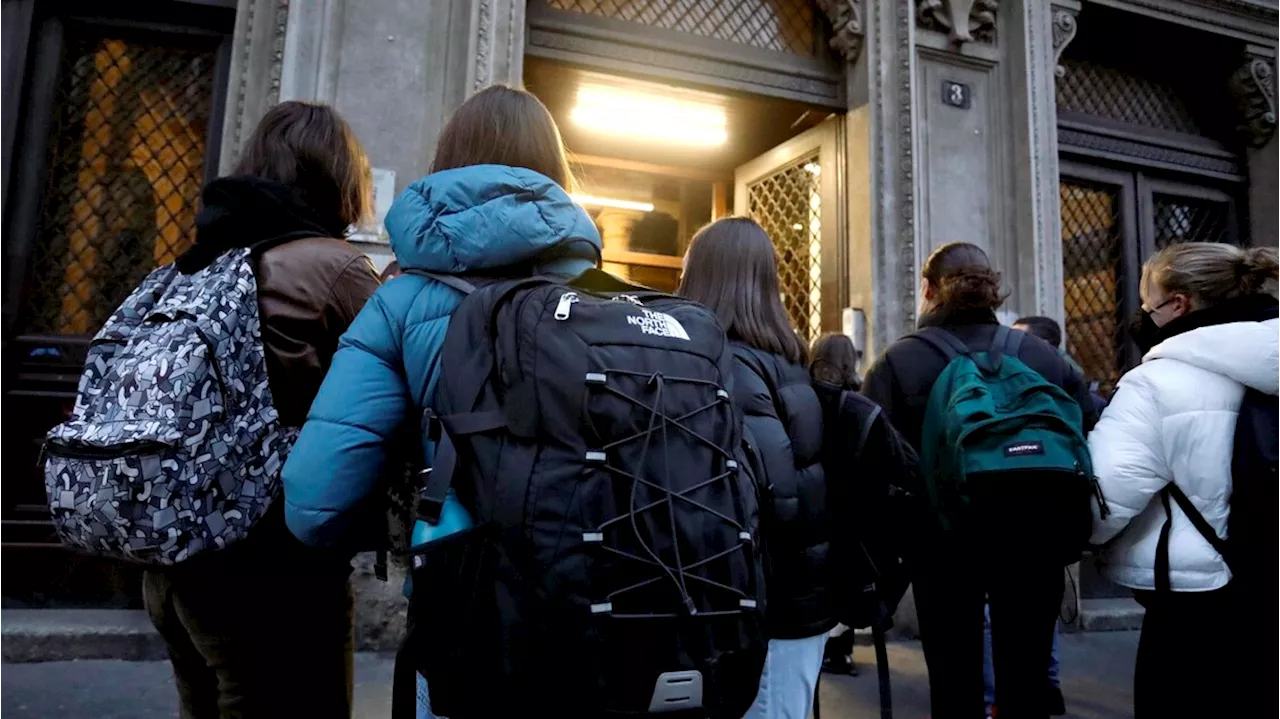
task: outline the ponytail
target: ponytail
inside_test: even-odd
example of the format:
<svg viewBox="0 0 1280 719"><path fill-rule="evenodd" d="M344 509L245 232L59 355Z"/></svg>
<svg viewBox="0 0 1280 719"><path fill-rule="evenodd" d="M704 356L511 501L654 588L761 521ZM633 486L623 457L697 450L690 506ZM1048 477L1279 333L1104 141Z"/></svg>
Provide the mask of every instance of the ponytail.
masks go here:
<svg viewBox="0 0 1280 719"><path fill-rule="evenodd" d="M1144 289L1154 285L1169 293L1188 294L1200 308L1210 307L1226 301L1272 291L1277 278L1278 265L1276 249L1267 247L1243 248L1221 243L1194 242L1175 245L1165 249L1149 260L1143 268L1142 283Z"/></svg>
<svg viewBox="0 0 1280 719"><path fill-rule="evenodd" d="M1270 283L1276 282L1280 264L1277 260L1277 249L1269 247L1257 247L1244 250L1238 264L1239 283L1242 294L1257 294L1266 291Z"/></svg>

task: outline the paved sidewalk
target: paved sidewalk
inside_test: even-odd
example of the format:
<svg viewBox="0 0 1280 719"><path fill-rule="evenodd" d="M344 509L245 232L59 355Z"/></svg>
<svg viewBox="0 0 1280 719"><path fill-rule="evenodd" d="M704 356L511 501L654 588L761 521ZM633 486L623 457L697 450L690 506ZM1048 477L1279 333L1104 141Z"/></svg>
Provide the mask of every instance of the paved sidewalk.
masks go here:
<svg viewBox="0 0 1280 719"><path fill-rule="evenodd" d="M84 718L91 719L168 719L177 716L170 669L166 662L150 661L88 660L23 664L5 664L0 671L0 713L7 719ZM1062 635L1063 683L1071 718L1078 719L1124 719L1131 717L1133 664L1137 643L1136 632L1104 632ZM854 657L863 673L858 677L824 676L822 683L822 719L879 719L872 647L858 645ZM928 684L919 642L899 642L889 647L897 719L919 719L928 715ZM386 655L359 654L356 663L356 718L360 719L383 719L389 716L392 659Z"/></svg>

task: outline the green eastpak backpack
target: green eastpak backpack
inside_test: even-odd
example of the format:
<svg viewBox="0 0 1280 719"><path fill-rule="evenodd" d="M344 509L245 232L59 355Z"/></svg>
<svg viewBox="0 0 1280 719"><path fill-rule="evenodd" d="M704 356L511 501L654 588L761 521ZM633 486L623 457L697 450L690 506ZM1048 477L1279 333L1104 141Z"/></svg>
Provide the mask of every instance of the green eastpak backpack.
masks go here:
<svg viewBox="0 0 1280 719"><path fill-rule="evenodd" d="M988 352L973 352L952 334L939 328L928 328L914 335L938 350L949 360L930 391L922 431L920 456L928 494L944 532L963 530L987 534L1017 547L1049 551L1066 563L1077 561L1088 540L1092 522L1089 501L1098 496L1084 434L1082 409L1074 399L1017 358L1024 334L1001 325Z"/></svg>

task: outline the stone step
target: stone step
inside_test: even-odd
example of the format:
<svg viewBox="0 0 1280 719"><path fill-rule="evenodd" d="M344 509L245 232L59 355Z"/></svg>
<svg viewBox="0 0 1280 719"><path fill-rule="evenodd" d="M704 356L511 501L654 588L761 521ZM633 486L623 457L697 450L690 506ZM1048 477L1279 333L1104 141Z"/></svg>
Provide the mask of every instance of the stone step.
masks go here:
<svg viewBox="0 0 1280 719"><path fill-rule="evenodd" d="M1089 598L1081 600L1080 605L1079 629L1083 631L1116 631L1140 629L1145 611L1131 596L1122 598Z"/></svg>
<svg viewBox="0 0 1280 719"><path fill-rule="evenodd" d="M83 659L120 659L136 661L159 660L167 658L166 646L143 610L73 609L5 609L0 612L0 645L3 661L8 663L56 661Z"/></svg>

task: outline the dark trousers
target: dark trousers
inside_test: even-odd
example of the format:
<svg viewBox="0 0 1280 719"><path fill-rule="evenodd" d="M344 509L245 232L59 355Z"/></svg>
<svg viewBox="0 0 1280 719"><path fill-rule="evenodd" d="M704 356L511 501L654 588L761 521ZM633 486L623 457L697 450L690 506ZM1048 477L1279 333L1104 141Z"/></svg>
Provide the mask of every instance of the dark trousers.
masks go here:
<svg viewBox="0 0 1280 719"><path fill-rule="evenodd" d="M956 543L938 546L918 563L914 583L914 594L929 678L933 719L971 719L984 716L984 599L990 604L994 669L999 690L998 706L1001 719L1045 719L1048 715L1046 683L1054 629L1063 594L1063 568L1059 563L1032 556L996 556L989 552Z"/></svg>
<svg viewBox="0 0 1280 719"><path fill-rule="evenodd" d="M1270 654L1251 639L1241 640L1243 632L1247 638L1252 615L1240 614L1229 587L1212 592L1165 592L1135 591L1135 597L1145 609L1136 663L1134 693L1136 719L1162 719L1166 717L1274 716L1276 692L1274 637L1270 637ZM1265 686L1251 686L1239 681L1241 670L1248 670L1250 662L1270 666L1268 682ZM1268 712L1256 700L1264 698L1270 702ZM1268 617L1274 615L1276 608L1270 605ZM1252 699L1243 692L1253 692Z"/></svg>
<svg viewBox="0 0 1280 719"><path fill-rule="evenodd" d="M274 573L266 568L246 568L234 562L220 561L196 567L181 565L173 570L148 572L144 576L144 600L151 619L167 644L177 685L183 719L247 719L287 717L350 719L352 708L353 595L348 575L342 571L304 572L276 566Z"/></svg>

